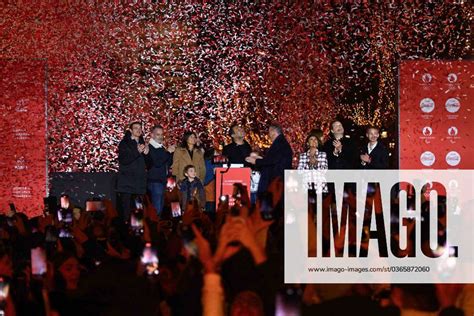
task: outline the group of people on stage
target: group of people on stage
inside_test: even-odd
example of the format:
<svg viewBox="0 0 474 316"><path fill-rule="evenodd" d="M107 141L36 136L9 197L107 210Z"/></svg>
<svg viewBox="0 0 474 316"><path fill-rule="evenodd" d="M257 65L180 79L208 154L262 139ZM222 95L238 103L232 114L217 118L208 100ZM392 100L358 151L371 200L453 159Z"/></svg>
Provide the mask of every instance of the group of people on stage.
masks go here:
<svg viewBox="0 0 474 316"><path fill-rule="evenodd" d="M265 154L257 153L245 139L245 130L239 125L230 126L229 133L233 141L222 149L230 164L243 165L259 172L261 176L254 191L259 193L254 206L242 186L234 185L242 196L238 204L220 203L216 212L203 212L201 208L209 206L208 193L215 189L212 158L214 154L213 148L206 148L206 136L185 132L181 146L165 144L163 127L156 126L151 130L149 141L144 140L141 123L132 123L119 147L120 170L118 188L122 202L136 202L134 195L144 195L141 207L134 207L129 224L108 199L87 201L84 209L74 204L67 195L61 196L60 203L53 197L47 198L42 215L31 219L14 208L0 218L0 288L3 292L0 309L6 315L200 315L208 316L267 315L349 315L354 311L364 311L364 315L474 315L474 285L457 284L285 284L284 277L286 217L281 216L282 206L276 203L281 197L283 171L293 166L293 153L279 125L273 124L268 128L272 144ZM359 151L352 138L344 137L343 125L337 121L331 125L331 137L323 143L323 132L313 129L307 136L303 152L299 154L298 169L311 170L370 168L388 168L388 152L378 140L379 134L377 128L367 128L367 141ZM176 206L177 189L169 190L170 168L178 181L185 212L180 217L168 212L169 202ZM332 253L342 253L345 246L332 238L329 229L322 228L322 248L329 244ZM312 255L313 244L316 225L308 225L308 256ZM314 222L313 204L308 193L308 223ZM362 238L374 239L369 228ZM353 239L347 237L349 252L353 247ZM149 191L154 208L144 194ZM341 222L341 232L351 224ZM415 234L409 233L414 242ZM428 237L420 243L429 242Z"/></svg>
<svg viewBox="0 0 474 316"><path fill-rule="evenodd" d="M201 134L199 138L196 133L191 131L184 132L180 146L164 144L164 128L159 125L153 126L148 142L144 140L141 122L132 122L119 145L119 171L117 187L124 218L129 215L132 206L132 196L149 193L153 204L159 215L163 209L166 186L170 168L177 181L181 194L181 201L183 205L192 197L198 200L200 207L211 211L215 201L215 178L212 160L215 154L214 148L202 140L207 135ZM388 169L389 154L387 149L379 140L379 128L372 126L366 129L367 143L359 149L351 138L345 136L344 127L340 121L333 121L331 125L331 136L324 142L323 131L316 129L311 130L306 139L303 152L299 154L297 169L306 170L347 169ZM236 164L247 167L251 167L254 172L259 174L258 183L255 187L255 194L265 192L272 181L277 178L283 179L285 169L292 169L293 152L279 124L272 122L267 132L272 144L263 156L245 140L245 130L240 124L233 124L229 129L229 135L233 141L223 147L222 155L226 157L229 164Z"/></svg>

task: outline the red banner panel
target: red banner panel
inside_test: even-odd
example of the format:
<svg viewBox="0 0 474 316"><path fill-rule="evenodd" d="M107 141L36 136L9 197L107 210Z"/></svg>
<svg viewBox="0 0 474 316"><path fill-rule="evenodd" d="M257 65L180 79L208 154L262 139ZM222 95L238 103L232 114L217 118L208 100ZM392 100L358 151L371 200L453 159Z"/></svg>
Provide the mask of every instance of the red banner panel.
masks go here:
<svg viewBox="0 0 474 316"><path fill-rule="evenodd" d="M0 209L3 214L8 210L10 203L14 203L18 211L23 212L30 217L36 216L42 213L43 198L46 194L47 173L46 164L46 124L45 113L46 91L46 65L44 61L38 60L33 61L5 60L0 60L0 134L2 138L0 146Z"/></svg>
<svg viewBox="0 0 474 316"><path fill-rule="evenodd" d="M405 61L400 64L399 109L399 117L400 165L400 169L474 169L474 147L472 143L474 132L473 99L474 93L472 85L473 67L473 62L469 61Z"/></svg>

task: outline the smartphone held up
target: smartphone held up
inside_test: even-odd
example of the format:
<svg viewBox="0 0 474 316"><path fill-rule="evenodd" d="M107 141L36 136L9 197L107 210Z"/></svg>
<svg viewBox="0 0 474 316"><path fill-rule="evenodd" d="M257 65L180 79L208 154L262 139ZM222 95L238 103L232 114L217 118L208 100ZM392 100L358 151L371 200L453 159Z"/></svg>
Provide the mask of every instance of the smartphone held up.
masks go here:
<svg viewBox="0 0 474 316"><path fill-rule="evenodd" d="M141 257L141 262L144 266L146 275L150 276L154 276L159 274L159 261L156 250L152 247L151 243L146 243Z"/></svg>
<svg viewBox="0 0 474 316"><path fill-rule="evenodd" d="M35 277L41 277L46 274L47 270L47 266L46 253L45 249L44 249L40 247L36 247L31 249L31 272L34 278Z"/></svg>

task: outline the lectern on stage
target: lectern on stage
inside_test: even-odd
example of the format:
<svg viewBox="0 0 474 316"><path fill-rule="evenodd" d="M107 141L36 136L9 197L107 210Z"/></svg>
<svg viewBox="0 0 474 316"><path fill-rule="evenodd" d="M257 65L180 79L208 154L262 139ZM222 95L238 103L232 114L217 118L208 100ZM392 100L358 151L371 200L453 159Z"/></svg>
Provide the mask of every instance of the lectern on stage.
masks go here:
<svg viewBox="0 0 474 316"><path fill-rule="evenodd" d="M233 183L240 183L246 187L248 196L250 197L250 190L251 168L224 168L220 167L215 169L216 183L216 210L221 196L228 196L229 200L229 206L231 206L235 203L232 197L233 191Z"/></svg>

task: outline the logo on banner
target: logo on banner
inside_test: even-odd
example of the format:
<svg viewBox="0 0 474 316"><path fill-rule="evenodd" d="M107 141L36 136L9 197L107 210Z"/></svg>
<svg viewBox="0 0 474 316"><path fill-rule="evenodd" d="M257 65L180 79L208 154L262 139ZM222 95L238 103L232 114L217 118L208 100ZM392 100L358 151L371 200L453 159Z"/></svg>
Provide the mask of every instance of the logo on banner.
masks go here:
<svg viewBox="0 0 474 316"><path fill-rule="evenodd" d="M429 151L426 151L422 153L420 157L420 161L423 165L428 167L433 165L435 162L435 157L434 153L433 153Z"/></svg>
<svg viewBox="0 0 474 316"><path fill-rule="evenodd" d="M15 110L18 113L24 113L28 112L28 106L29 100L27 99L20 99L19 101L18 99Z"/></svg>
<svg viewBox="0 0 474 316"><path fill-rule="evenodd" d="M453 179L449 181L448 186L451 189L460 187L459 186L459 185L458 181L457 181Z"/></svg>
<svg viewBox="0 0 474 316"><path fill-rule="evenodd" d="M457 136L459 132L457 127L453 126L452 126L448 128L447 132L448 136L445 138L448 139L452 144L456 143L456 140L462 138L458 136Z"/></svg>
<svg viewBox="0 0 474 316"><path fill-rule="evenodd" d="M456 83L458 79L457 75L454 73L450 73L447 77L448 82L451 83Z"/></svg>
<svg viewBox="0 0 474 316"><path fill-rule="evenodd" d="M420 105L421 110L425 113L431 113L434 109L435 105L434 101L430 98L425 98L421 100Z"/></svg>
<svg viewBox="0 0 474 316"><path fill-rule="evenodd" d="M424 73L422 76L422 81L425 83L431 83L432 79L432 75L428 73Z"/></svg>
<svg viewBox="0 0 474 316"><path fill-rule="evenodd" d="M19 170L24 170L28 169L27 163L25 158L26 157L22 156L18 158L15 163L14 169Z"/></svg>
<svg viewBox="0 0 474 316"><path fill-rule="evenodd" d="M451 113L455 113L459 111L460 107L460 103L458 99L454 98L449 98L446 102L445 106L447 111Z"/></svg>
<svg viewBox="0 0 474 316"><path fill-rule="evenodd" d="M446 156L446 163L451 166L456 166L460 163L461 159L461 157L459 153L455 151L450 151Z"/></svg>
<svg viewBox="0 0 474 316"><path fill-rule="evenodd" d="M423 135L426 136L431 136L432 134L432 129L431 127L425 126L423 129Z"/></svg>
<svg viewBox="0 0 474 316"><path fill-rule="evenodd" d="M458 129L454 126L452 126L448 128L448 135L452 137L454 137L458 135Z"/></svg>
<svg viewBox="0 0 474 316"><path fill-rule="evenodd" d="M425 143L428 144L432 141L431 140L435 138L435 137L432 136L433 132L432 128L428 126L426 126L422 128L422 135L424 135L419 138L423 140L424 140Z"/></svg>

